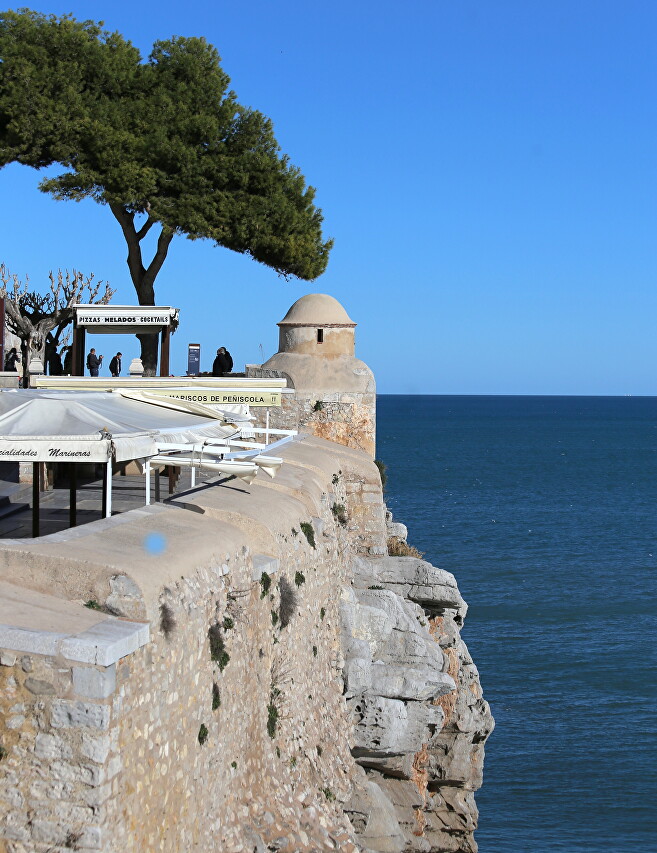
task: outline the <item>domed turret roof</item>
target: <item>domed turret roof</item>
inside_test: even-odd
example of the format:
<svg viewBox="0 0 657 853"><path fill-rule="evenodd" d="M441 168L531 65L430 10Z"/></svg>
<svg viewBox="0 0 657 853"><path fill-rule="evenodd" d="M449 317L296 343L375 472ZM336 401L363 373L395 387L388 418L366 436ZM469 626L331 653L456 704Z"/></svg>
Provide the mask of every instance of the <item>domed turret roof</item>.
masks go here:
<svg viewBox="0 0 657 853"><path fill-rule="evenodd" d="M356 325L349 317L342 305L332 296L325 294L307 294L299 299L292 305L283 319L278 326L334 326L355 327Z"/></svg>

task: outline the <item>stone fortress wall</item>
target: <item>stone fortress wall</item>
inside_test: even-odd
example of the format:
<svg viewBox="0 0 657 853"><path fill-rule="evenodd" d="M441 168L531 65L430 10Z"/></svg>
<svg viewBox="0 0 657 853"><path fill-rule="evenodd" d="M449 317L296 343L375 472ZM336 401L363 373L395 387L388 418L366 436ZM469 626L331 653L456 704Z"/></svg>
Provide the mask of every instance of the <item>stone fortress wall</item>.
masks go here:
<svg viewBox="0 0 657 853"><path fill-rule="evenodd" d="M231 483L181 495L172 501L31 542L5 541L0 548L3 600L15 599L0 635L0 852L13 853L77 850L156 851L474 850L475 809L471 793L480 785L484 742L492 724L474 666L458 633L466 609L452 576L412 557L386 557L386 521L378 471L366 454L309 437L284 449L285 463L275 481L258 478L248 489ZM82 607L83 601L97 601L101 612Z"/></svg>
<svg viewBox="0 0 657 853"><path fill-rule="evenodd" d="M374 454L375 392L372 372L353 355L353 323L332 297L313 295L297 301L281 324L281 351L256 370L287 376L290 386L276 426L296 427L313 434L280 450L284 463L275 480L259 476L250 487L233 480L181 494L168 501L33 541L0 541L0 853L63 853L68 850L264 853L271 851L475 852L475 791L481 783L484 744L493 724L475 667L459 634L467 610L453 576L418 558L388 556L387 536L405 540L407 530L387 515Z"/></svg>

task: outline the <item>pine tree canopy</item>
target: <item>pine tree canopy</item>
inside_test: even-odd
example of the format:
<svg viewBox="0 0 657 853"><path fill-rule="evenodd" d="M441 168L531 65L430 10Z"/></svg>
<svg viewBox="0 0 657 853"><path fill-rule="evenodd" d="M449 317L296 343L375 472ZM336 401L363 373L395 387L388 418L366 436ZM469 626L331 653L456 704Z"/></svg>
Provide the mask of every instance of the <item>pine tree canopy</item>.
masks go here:
<svg viewBox="0 0 657 853"><path fill-rule="evenodd" d="M213 240L217 245L246 254L282 274L312 280L325 271L332 242L322 239L322 213L314 204L314 190L280 150L270 120L260 112L241 106L229 87L230 79L221 67L218 52L202 38L175 37L155 43L147 60L120 34L106 32L99 23L45 15L25 9L0 13L0 167L14 161L38 168L57 163L64 167L63 174L43 180L39 188L59 199L93 199L108 206L121 225L129 248L129 267L141 303L153 304L153 283L174 234ZM148 266L143 265L139 242L155 224L161 227L156 255ZM147 215L140 226L135 221L136 214Z"/></svg>

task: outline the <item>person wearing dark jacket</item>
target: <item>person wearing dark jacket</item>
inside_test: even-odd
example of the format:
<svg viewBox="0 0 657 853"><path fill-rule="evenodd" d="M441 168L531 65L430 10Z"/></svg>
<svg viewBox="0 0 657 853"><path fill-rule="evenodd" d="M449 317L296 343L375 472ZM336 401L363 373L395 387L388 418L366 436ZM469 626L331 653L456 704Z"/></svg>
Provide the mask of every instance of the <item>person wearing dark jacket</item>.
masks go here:
<svg viewBox="0 0 657 853"><path fill-rule="evenodd" d="M111 360L109 366L110 373L112 377L119 377L121 370L121 365L122 353L118 352Z"/></svg>
<svg viewBox="0 0 657 853"><path fill-rule="evenodd" d="M48 365L49 374L52 376L61 376L63 373L63 365L61 356L55 347L50 354Z"/></svg>
<svg viewBox="0 0 657 853"><path fill-rule="evenodd" d="M228 350L222 347L221 349L223 353L226 360L227 368L226 373L231 373L233 369L233 360Z"/></svg>
<svg viewBox="0 0 657 853"><path fill-rule="evenodd" d="M98 377L99 373L99 370L102 365L103 356L97 356L94 348L92 348L89 353L87 357L87 367L90 372L90 376L94 377Z"/></svg>
<svg viewBox="0 0 657 853"><path fill-rule="evenodd" d="M225 355L225 350L223 347L217 350L217 354L214 360L212 370L212 375L216 377L222 376L229 371L228 362Z"/></svg>
<svg viewBox="0 0 657 853"><path fill-rule="evenodd" d="M4 371L11 372L17 372L16 363L20 358L15 347L12 347L6 355L4 363Z"/></svg>

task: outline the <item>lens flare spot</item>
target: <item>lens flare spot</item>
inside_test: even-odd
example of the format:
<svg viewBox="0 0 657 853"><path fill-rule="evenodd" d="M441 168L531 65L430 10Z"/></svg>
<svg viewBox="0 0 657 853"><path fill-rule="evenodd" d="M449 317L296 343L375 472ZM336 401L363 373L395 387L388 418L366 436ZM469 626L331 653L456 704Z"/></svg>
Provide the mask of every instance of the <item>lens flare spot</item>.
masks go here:
<svg viewBox="0 0 657 853"><path fill-rule="evenodd" d="M145 539L145 549L147 553L153 556L161 555L166 549L166 539L164 535L160 533L153 532L148 534Z"/></svg>

